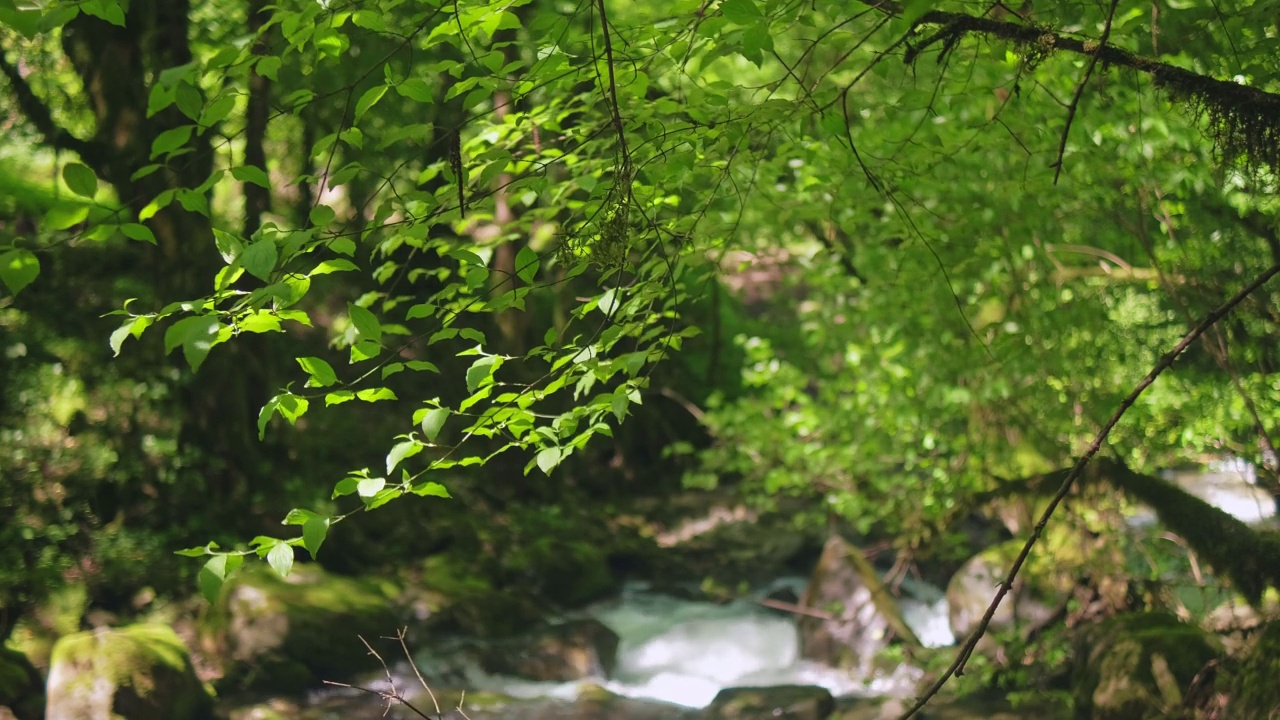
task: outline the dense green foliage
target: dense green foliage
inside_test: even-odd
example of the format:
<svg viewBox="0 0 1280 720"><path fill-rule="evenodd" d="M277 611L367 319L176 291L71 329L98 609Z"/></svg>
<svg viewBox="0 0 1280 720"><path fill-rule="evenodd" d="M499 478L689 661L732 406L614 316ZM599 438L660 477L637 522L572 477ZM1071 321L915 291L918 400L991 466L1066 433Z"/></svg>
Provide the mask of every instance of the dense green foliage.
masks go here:
<svg viewBox="0 0 1280 720"><path fill-rule="evenodd" d="M101 602L119 602L143 584L181 581L184 565L149 564L182 546L206 564L190 571L210 598L245 557L258 556L286 575L301 551L353 567L453 546L475 556L478 572L574 603L591 596L556 581L583 568L607 585L604 512L615 502L671 489L678 472L695 488L728 482L765 508L788 496L808 500L802 522L840 520L914 550L1005 482L1066 467L1141 377L1205 314L1279 260L1280 2L1026 3L747 0L455 2L435 0L0 1L3 107L10 117L0 205L0 328L0 505L16 519L0 527L0 636L59 578L84 578ZM1247 299L1129 410L1106 452L1142 473L1220 453L1256 461L1261 482L1280 498L1272 436L1280 420L1280 290L1272 283Z"/></svg>

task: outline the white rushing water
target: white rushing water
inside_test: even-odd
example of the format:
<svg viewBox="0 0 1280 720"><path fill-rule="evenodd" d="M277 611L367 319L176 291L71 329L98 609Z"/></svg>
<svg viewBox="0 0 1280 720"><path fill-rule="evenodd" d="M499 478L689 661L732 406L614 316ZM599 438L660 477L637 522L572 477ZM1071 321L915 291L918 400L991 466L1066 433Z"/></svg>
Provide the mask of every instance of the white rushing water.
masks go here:
<svg viewBox="0 0 1280 720"><path fill-rule="evenodd" d="M620 599L594 607L589 613L620 636L617 666L611 678L594 680L611 692L628 697L659 700L691 707L706 707L720 690L731 686L812 685L824 686L835 695L881 695L909 686L916 680L915 671L905 669L895 674L862 677L801 658L795 618L769 611L751 599L715 604L651 593L639 588L629 588ZM904 615L926 644L941 645L953 642L947 623L946 603L935 588L930 596L903 602ZM478 686L518 697L575 697L582 683L541 683L494 677L475 677ZM796 580L784 580L775 585L793 585Z"/></svg>

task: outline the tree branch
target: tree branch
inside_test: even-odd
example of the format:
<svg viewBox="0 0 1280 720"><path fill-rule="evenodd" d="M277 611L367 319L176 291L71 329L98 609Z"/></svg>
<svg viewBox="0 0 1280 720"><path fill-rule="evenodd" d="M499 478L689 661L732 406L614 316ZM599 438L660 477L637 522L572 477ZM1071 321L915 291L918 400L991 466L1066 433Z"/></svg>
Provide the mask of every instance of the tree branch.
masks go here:
<svg viewBox="0 0 1280 720"><path fill-rule="evenodd" d="M96 169L103 159L102 148L96 143L78 138L62 127L55 121L49 108L37 95L17 67L9 62L4 50L0 47L0 70L9 82L12 94L22 114L43 137L43 142L56 149L69 150L76 153L88 164Z"/></svg>
<svg viewBox="0 0 1280 720"><path fill-rule="evenodd" d="M1001 602L1013 586L1014 580L1059 504L1063 501L1092 459L1100 450L1112 430L1141 395L1165 370L1169 369L1180 355L1203 334L1248 297L1280 272L1280 262L1273 265L1222 305L1208 314L1171 350L1162 357L1153 368L1122 401L1069 472L1047 507L1018 555L980 622L961 648L952 664L948 668L911 707L900 716L899 720L907 720L915 715L945 684L952 676L963 674L964 666L987 629Z"/></svg>
<svg viewBox="0 0 1280 720"><path fill-rule="evenodd" d="M1091 62L1131 69L1148 75L1157 89L1164 91L1183 103L1195 114L1207 116L1210 124L1209 133L1224 161L1244 157L1251 167L1265 166L1280 173L1280 94L1263 91L1258 88L1201 74L1109 45L1069 36L1039 26L943 11L931 11L920 17L913 26L930 25L942 26L934 35L910 43L905 58L909 64L926 49L939 43L947 50L967 34L979 34L1002 38L1025 48L1033 55L1042 56L1063 51L1091 57ZM889 15L902 15L902 7L891 0L859 0L865 5Z"/></svg>

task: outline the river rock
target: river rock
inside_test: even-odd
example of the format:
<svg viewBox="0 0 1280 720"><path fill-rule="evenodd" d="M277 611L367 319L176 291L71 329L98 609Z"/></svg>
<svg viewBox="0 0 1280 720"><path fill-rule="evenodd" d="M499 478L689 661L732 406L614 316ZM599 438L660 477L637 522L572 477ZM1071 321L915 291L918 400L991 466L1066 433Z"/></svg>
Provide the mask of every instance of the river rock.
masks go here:
<svg viewBox="0 0 1280 720"><path fill-rule="evenodd" d="M906 624L896 603L883 586L874 568L863 556L861 551L838 536L832 536L827 542L802 598L801 606L812 610L815 615L800 615L798 623L801 640L801 653L804 657L839 666L867 668L875 654L885 648L894 632L910 644L920 644Z"/></svg>
<svg viewBox="0 0 1280 720"><path fill-rule="evenodd" d="M586 619L550 626L541 631L498 644L480 655L481 668L490 673L513 676L531 680L563 682L587 678L608 676L612 671L615 663L619 639L617 634L595 619Z"/></svg>
<svg viewBox="0 0 1280 720"><path fill-rule="evenodd" d="M949 580L946 591L951 629L957 638L967 637L978 625L1010 567L1022 548L1024 540L1011 540L983 551L966 562ZM1026 630L1037 627L1052 617L1068 598L1069 582L1040 574L1039 563L1027 562L1013 590L1004 598L992 619L989 630L998 631L1016 628ZM1050 553L1042 548L1036 549L1042 553Z"/></svg>
<svg viewBox="0 0 1280 720"><path fill-rule="evenodd" d="M815 686L789 686L727 688L719 692L704 714L708 720L754 720L764 718L774 718L782 720L826 720L835 710L835 700L827 689Z"/></svg>
<svg viewBox="0 0 1280 720"><path fill-rule="evenodd" d="M378 638L394 635L401 623L393 607L396 589L380 583L329 574L314 565L295 566L287 580L266 568L251 567L239 572L227 583L222 600L213 608L204 631L214 652L221 660L225 685L283 692L302 691L323 681L347 678L362 671L381 668L377 659L369 654L360 637L397 655L400 648L389 646Z"/></svg>
<svg viewBox="0 0 1280 720"><path fill-rule="evenodd" d="M212 700L196 675L186 647L170 627L158 624L140 624L114 629L105 628L64 636L54 645L48 682L47 717L51 720L153 720L202 720L212 717Z"/></svg>
<svg viewBox="0 0 1280 720"><path fill-rule="evenodd" d="M1075 703L1078 716L1099 720L1141 720L1145 718L1162 718L1181 707L1185 693L1195 678L1219 653L1208 635L1196 626L1179 622L1173 615L1160 612L1148 612L1117 616L1083 632L1077 642L1075 675L1073 679ZM1267 682L1275 684L1272 676Z"/></svg>
<svg viewBox="0 0 1280 720"><path fill-rule="evenodd" d="M39 720L44 717L44 680L26 656L14 650L0 646L0 718L5 718L4 712L17 720Z"/></svg>

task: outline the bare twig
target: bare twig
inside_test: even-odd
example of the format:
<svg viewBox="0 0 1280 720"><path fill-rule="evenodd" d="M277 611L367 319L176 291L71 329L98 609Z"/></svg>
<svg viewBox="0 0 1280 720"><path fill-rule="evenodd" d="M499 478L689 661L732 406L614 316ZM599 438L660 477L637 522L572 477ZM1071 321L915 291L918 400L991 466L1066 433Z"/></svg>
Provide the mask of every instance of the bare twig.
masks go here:
<svg viewBox="0 0 1280 720"><path fill-rule="evenodd" d="M395 681L388 664L382 657L367 641L363 636L357 636L365 646L369 654L376 658L383 668L388 685L388 690L377 690L335 681L323 680L323 684L357 690L367 694L378 695L386 704L382 715L386 716L393 704L399 704L407 708L416 715L427 720L435 720L430 715L414 706L396 688ZM397 633L407 655L409 655L407 647L404 643L404 631L402 630ZM410 663L417 674L418 670L410 655ZM437 713L439 717L439 710L437 704ZM432 695L433 702L436 700Z"/></svg>
<svg viewBox="0 0 1280 720"><path fill-rule="evenodd" d="M1162 357L1153 368L1123 400L1079 458L1046 508L1013 564L980 622L961 648L952 664L947 669L910 708L900 716L899 720L909 720L934 697L952 676L962 675L965 664L987 629L1001 602L1012 586L1021 568L1059 504L1064 500L1087 465L1099 451L1112 430L1141 394L1193 343L1219 320L1280 272L1280 262L1271 266L1247 286L1219 307L1208 314L1171 350Z"/></svg>
<svg viewBox="0 0 1280 720"><path fill-rule="evenodd" d="M1055 169L1054 182L1056 186L1062 170L1066 146L1071 127L1085 88L1098 62L1101 51L1105 47L1111 31L1113 19L1118 5L1119 0L1112 0L1105 23L1104 29L1096 48L1090 54L1090 60L1076 90L1068 109L1066 121L1061 135L1056 162L1052 165Z"/></svg>
<svg viewBox="0 0 1280 720"><path fill-rule="evenodd" d="M425 689L432 701L437 714L441 715L441 710L437 699L430 687L423 677L407 645L406 638L407 628L399 629L395 638L400 644L406 658L414 672L421 686Z"/></svg>

